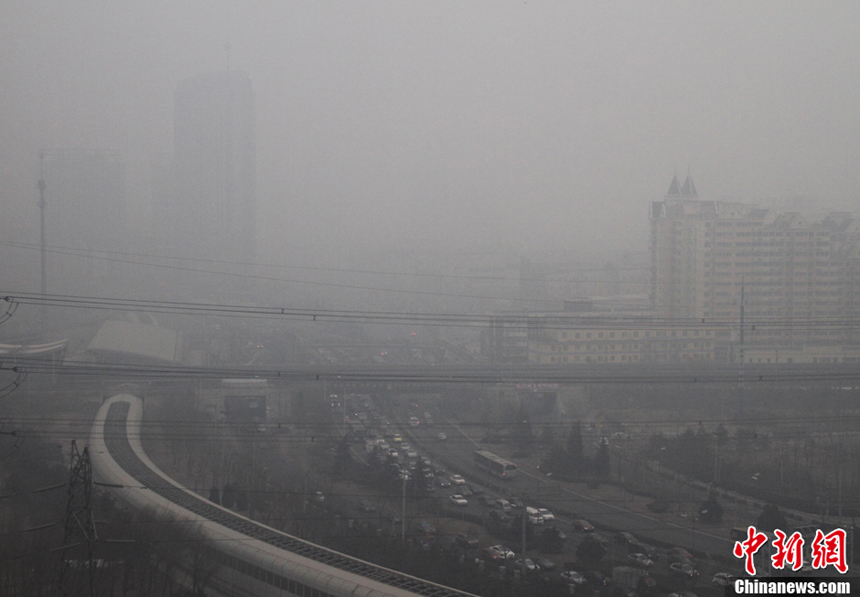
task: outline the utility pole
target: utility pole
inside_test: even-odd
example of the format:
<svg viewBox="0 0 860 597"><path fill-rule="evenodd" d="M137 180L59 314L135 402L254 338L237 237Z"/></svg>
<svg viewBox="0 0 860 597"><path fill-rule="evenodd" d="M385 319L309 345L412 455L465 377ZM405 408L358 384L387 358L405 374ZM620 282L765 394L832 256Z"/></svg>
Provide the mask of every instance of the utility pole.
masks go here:
<svg viewBox="0 0 860 597"><path fill-rule="evenodd" d="M41 277L40 292L43 303L42 305L41 330L44 334L47 314L47 306L45 302L47 292L46 283L46 245L45 212L46 208L45 193L46 185L43 175L43 164L44 152L40 152L40 173L37 185L40 195L39 203L40 213L40 229Z"/></svg>
<svg viewBox="0 0 860 597"><path fill-rule="evenodd" d="M526 568L526 553L527 543L526 539L528 510L527 510L529 501L528 494L524 494L522 501L522 511L521 538L522 576L525 577L527 569Z"/></svg>
<svg viewBox="0 0 860 597"><path fill-rule="evenodd" d="M402 504L401 527L401 539L405 544L406 528L406 488L408 473L402 470L401 475L403 481L402 488Z"/></svg>
<svg viewBox="0 0 860 597"><path fill-rule="evenodd" d="M738 419L742 418L743 412L744 388L744 362L745 358L744 351L744 310L745 306L744 285L744 277L742 277L741 286L740 315L739 344L739 367L738 390L739 399L738 410Z"/></svg>

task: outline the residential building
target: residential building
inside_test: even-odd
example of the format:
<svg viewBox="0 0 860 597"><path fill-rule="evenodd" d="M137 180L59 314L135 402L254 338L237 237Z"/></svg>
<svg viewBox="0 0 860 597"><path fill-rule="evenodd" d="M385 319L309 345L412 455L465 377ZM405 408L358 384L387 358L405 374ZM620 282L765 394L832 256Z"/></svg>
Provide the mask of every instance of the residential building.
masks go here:
<svg viewBox="0 0 860 597"><path fill-rule="evenodd" d="M860 222L854 214L834 213L819 221L808 221L798 213L782 213L748 204L699 199L689 175L683 186L675 176L664 200L650 203L651 298L654 310L659 316L676 320L696 320L718 324L734 321L739 326L742 297L745 317L745 343L750 347L778 346L799 349L805 346L856 343L858 334L849 326L839 326L834 322L858 316L857 281Z"/></svg>

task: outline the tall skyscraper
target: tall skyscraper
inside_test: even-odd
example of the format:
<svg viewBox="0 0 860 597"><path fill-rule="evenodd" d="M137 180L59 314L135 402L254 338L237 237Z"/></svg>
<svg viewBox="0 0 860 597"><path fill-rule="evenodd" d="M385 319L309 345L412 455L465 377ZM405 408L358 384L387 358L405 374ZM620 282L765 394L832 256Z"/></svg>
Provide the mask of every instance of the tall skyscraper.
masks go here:
<svg viewBox="0 0 860 597"><path fill-rule="evenodd" d="M235 71L224 71L195 76L180 83L175 91L174 116L174 155L161 186L161 200L156 206L155 221L165 245L172 256L199 259L198 269L230 271L236 273L252 270L251 265L225 266L214 262L223 261L253 264L256 258L256 151L254 98L250 80L246 73ZM212 275L198 277L210 288L219 287L225 291L236 285L224 277L217 281Z"/></svg>

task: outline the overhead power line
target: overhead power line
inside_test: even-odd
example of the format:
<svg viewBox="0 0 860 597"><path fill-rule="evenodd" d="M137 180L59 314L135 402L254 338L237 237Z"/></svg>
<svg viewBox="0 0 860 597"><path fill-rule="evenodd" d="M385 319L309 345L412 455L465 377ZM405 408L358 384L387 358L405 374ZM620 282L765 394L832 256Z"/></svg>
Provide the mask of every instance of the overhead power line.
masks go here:
<svg viewBox="0 0 860 597"><path fill-rule="evenodd" d="M672 318L652 316L626 316L609 313L592 312L585 316L576 313L560 312L528 314L481 314L347 310L299 308L218 303L205 303L54 294L44 296L33 293L0 290L0 299L15 308L19 305L34 305L116 311L141 311L157 313L211 315L228 317L277 318L310 322L338 322L486 327L492 325L511 327L519 325L531 329L571 330L608 329L648 330L658 328L701 330L717 328L737 329L737 318ZM794 319L785 317L753 318L747 317L744 329L749 332L796 330L841 330L860 327L860 318L844 317L825 317ZM605 342L620 342L621 338L606 338ZM697 338L684 337L689 341L703 340L701 336ZM626 341L643 341L643 338L627 338ZM681 339L678 335L666 339Z"/></svg>

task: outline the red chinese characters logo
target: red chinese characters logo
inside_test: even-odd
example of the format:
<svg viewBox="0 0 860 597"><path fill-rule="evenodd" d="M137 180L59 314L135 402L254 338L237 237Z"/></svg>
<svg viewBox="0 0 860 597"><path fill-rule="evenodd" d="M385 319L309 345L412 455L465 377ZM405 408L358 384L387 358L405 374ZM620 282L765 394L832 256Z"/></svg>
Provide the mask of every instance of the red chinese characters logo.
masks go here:
<svg viewBox="0 0 860 597"><path fill-rule="evenodd" d="M811 543L811 568L822 569L832 565L841 573L847 573L846 552L846 530L836 529L826 534L819 529ZM801 533L796 531L789 536L781 530L775 530L772 545L775 551L770 558L774 569L783 569L789 565L795 572L803 567L803 548L805 541ZM745 558L745 570L750 575L755 575L754 555L767 543L767 535L750 526L747 531L747 539L735 543L733 553L737 558Z"/></svg>
<svg viewBox="0 0 860 597"><path fill-rule="evenodd" d="M801 569L803 564L803 550L804 540L800 533L796 531L789 538L782 530L775 530L776 539L772 543L777 552L771 557L774 569L783 569L786 565L790 565L792 570L796 571Z"/></svg>
<svg viewBox="0 0 860 597"><path fill-rule="evenodd" d="M738 558L745 558L745 569L748 575L755 575L754 555L767 541L767 536L763 533L756 531L755 527L751 526L748 529L747 540L736 542L733 551L734 555Z"/></svg>
<svg viewBox="0 0 860 597"><path fill-rule="evenodd" d="M825 535L819 528L816 533L811 545L812 556L812 560L811 564L814 569L824 568L832 564L839 572L843 574L847 572L846 556L845 544L846 546L846 531L842 529L836 529Z"/></svg>

